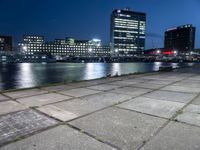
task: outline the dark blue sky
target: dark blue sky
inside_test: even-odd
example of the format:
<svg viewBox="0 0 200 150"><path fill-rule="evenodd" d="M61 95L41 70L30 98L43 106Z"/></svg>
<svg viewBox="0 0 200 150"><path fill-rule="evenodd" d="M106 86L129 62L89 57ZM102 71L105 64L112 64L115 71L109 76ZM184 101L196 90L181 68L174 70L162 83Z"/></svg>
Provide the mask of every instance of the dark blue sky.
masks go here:
<svg viewBox="0 0 200 150"><path fill-rule="evenodd" d="M80 39L101 38L105 44L109 42L110 16L113 9L120 8L129 7L136 11L147 12L147 33L146 48L157 47L163 47L163 37L164 31L168 28L184 24L192 24L197 27L196 40L196 47L200 47L200 0L0 0L0 34L11 35L14 37L15 41L20 41L23 34L35 34L47 36L47 40L52 40L55 38L63 38L68 36Z"/></svg>

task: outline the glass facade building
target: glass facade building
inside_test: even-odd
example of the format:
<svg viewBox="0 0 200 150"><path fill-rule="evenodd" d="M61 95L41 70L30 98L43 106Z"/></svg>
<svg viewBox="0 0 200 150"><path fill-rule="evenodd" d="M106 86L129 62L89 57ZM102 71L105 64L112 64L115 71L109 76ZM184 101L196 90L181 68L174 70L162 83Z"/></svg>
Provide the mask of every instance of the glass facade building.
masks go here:
<svg viewBox="0 0 200 150"><path fill-rule="evenodd" d="M110 35L110 40L112 52L115 56L132 56L136 54L141 54L142 52L145 48L145 41L146 21L146 14L144 13L131 11L130 9L124 9L120 10L114 10L111 15Z"/></svg>
<svg viewBox="0 0 200 150"><path fill-rule="evenodd" d="M110 56L110 47L108 46L104 46L101 44L101 40L96 39L90 40L76 40L72 38L60 39L56 39L52 42L45 42L44 37L42 36L24 36L23 41L23 42L18 44L19 49L20 51L29 55L40 54L47 54L53 56L59 56L76 57L78 56L83 57L94 56L92 57Z"/></svg>
<svg viewBox="0 0 200 150"><path fill-rule="evenodd" d="M189 24L190 25L185 25L174 28L168 29L165 33L165 39L164 44L165 48L170 48L175 49L180 52L186 53L194 49L195 43L195 34L196 28Z"/></svg>

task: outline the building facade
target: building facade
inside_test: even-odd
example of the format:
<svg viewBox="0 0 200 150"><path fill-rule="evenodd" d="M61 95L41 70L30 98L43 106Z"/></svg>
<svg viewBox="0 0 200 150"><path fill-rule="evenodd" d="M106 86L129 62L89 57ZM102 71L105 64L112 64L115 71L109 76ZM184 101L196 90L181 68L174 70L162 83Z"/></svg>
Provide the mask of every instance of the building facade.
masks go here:
<svg viewBox="0 0 200 150"><path fill-rule="evenodd" d="M111 15L110 35L110 40L112 52L115 56L131 56L136 54L140 54L145 48L145 41L146 21L146 14L144 13L131 11L130 9L123 9L121 10L114 10Z"/></svg>
<svg viewBox="0 0 200 150"><path fill-rule="evenodd" d="M171 49L167 48L169 49L163 48L156 48L154 49L148 49L144 51L144 55L152 56L150 55L157 56L155 55L160 56L177 56L178 55L178 51L174 50L175 49Z"/></svg>
<svg viewBox="0 0 200 150"><path fill-rule="evenodd" d="M12 51L12 37L10 36L0 36L0 51Z"/></svg>
<svg viewBox="0 0 200 150"><path fill-rule="evenodd" d="M23 38L23 42L18 44L19 48L20 51L29 55L39 54L37 55L44 54L53 56L74 57L103 57L110 56L110 47L108 46L102 46L101 42L102 41L97 39L89 40L76 40L72 38L60 39L56 39L52 42L45 42L44 37L42 36L24 36Z"/></svg>
<svg viewBox="0 0 200 150"><path fill-rule="evenodd" d="M174 28L169 29L165 32L165 36L164 47L167 48L171 48L176 50L180 52L181 53L186 53L193 50L195 45L195 34L196 28L189 24L190 25L185 25Z"/></svg>

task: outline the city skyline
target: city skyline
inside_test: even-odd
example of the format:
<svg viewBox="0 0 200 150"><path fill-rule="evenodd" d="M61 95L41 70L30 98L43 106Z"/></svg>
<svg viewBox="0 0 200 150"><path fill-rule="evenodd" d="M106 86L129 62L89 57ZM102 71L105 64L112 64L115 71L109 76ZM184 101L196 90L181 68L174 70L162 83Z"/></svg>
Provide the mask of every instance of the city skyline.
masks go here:
<svg viewBox="0 0 200 150"><path fill-rule="evenodd" d="M107 3L105 0L92 2L94 1L86 0L84 2L77 0L68 2L61 0L57 4L52 0L48 0L48 7L44 7L46 3L35 0L36 1L31 0L27 1L23 0L19 2L15 0L8 0L6 1L2 0L0 4L1 11L7 13L1 13L2 22L0 26L0 34L9 35L13 36L15 44L21 40L21 36L25 34L40 35L44 35L49 40L60 37L68 37L66 36L74 37L78 39L85 39L98 38L102 39L103 43L109 44L109 35L110 15L113 10L117 8L121 9L128 6L134 11L145 12L147 15L146 47L146 49L156 47L163 47L164 42L164 31L169 28L185 24L193 24L197 28L196 39L196 48L200 47L199 38L199 28L200 24L198 21L197 9L200 4L199 0L178 0L172 3L172 0L165 2L161 2L157 0L151 0L148 2L136 0L129 0L125 2L119 1L111 1ZM170 11L166 11L170 5ZM16 9L15 4L18 4ZM5 11L10 9L11 11ZM156 4L160 6L155 6Z"/></svg>

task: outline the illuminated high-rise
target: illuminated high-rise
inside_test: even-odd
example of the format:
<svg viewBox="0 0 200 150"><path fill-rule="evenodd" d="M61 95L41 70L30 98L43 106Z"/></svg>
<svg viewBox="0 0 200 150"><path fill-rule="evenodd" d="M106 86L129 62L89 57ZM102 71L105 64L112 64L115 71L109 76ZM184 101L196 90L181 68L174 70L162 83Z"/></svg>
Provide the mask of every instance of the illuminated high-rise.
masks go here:
<svg viewBox="0 0 200 150"><path fill-rule="evenodd" d="M125 8L127 9L118 10L114 10L111 15L111 16L110 39L112 52L115 56L132 56L136 54L141 54L141 53L145 48L145 41L146 21L146 15L145 13L130 11L132 10Z"/></svg>

